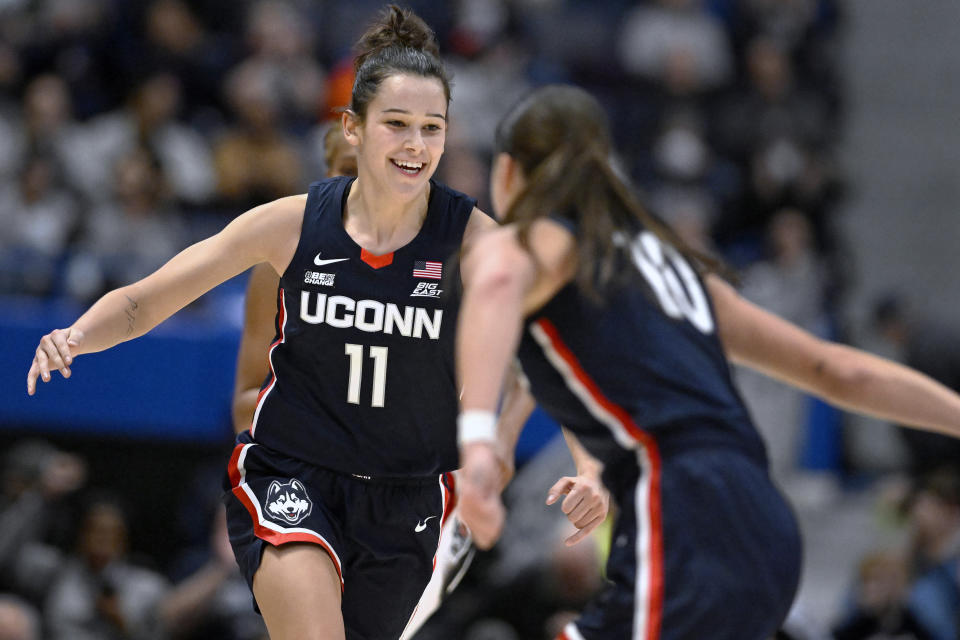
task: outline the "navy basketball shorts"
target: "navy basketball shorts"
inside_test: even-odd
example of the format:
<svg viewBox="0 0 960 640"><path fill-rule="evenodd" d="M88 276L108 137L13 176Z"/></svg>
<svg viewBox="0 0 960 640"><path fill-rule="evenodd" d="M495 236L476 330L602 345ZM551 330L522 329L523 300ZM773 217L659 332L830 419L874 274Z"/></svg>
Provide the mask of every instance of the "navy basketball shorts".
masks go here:
<svg viewBox="0 0 960 640"><path fill-rule="evenodd" d="M585 611L558 636L559 640L767 640L774 635L790 609L800 579L801 543L793 512L770 480L763 464L734 449L691 449L661 458L654 444L617 469L610 483L619 510L607 566L609 583Z"/></svg>
<svg viewBox="0 0 960 640"><path fill-rule="evenodd" d="M380 480L335 472L278 453L252 442L248 432L238 437L224 480L228 532L237 562L250 588L267 544L278 546L292 542L316 544L328 554L341 579L343 615L347 639L396 640L411 617L432 575L442 528L454 506L453 476L447 473L430 478Z"/></svg>

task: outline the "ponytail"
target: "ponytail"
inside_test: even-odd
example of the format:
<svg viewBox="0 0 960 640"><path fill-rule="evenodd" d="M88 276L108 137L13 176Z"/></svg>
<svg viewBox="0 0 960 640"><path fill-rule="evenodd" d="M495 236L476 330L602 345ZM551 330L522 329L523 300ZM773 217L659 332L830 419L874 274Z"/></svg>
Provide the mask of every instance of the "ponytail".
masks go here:
<svg viewBox="0 0 960 640"><path fill-rule="evenodd" d="M576 225L578 265L575 280L580 289L592 297L601 299L606 286L627 276L618 266L618 257L625 249L616 241L619 233L635 234L642 226L689 258L699 271L726 271L719 261L692 249L681 240L672 229L649 212L613 165L609 130L605 114L599 104L586 92L575 87L554 85L542 88L529 95L502 120L497 132L497 150L509 154L520 164L526 178L526 186L515 199L504 217L504 222L515 224L521 245L528 246L530 228L537 219L553 215L569 218Z"/></svg>
<svg viewBox="0 0 960 640"><path fill-rule="evenodd" d="M351 99L350 109L362 120L366 114L367 107L375 96L383 80L393 75L404 74L436 78L441 82L448 104L451 96L451 80L439 57L439 47L434 33L427 24L411 11L390 4L360 38L355 46L356 56L354 62L355 78Z"/></svg>

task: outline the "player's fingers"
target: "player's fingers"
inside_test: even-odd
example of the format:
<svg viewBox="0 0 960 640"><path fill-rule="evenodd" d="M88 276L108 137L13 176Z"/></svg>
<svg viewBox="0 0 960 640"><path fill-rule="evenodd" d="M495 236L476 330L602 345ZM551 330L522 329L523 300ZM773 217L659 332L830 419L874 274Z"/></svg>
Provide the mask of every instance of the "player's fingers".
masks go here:
<svg viewBox="0 0 960 640"><path fill-rule="evenodd" d="M561 505L561 510L569 517L575 509L576 509L584 502L584 491L578 489L574 489L567 496Z"/></svg>
<svg viewBox="0 0 960 640"><path fill-rule="evenodd" d="M70 345L68 343L68 331L64 330L56 330L51 333L51 339L64 365L68 366L72 364L72 357Z"/></svg>
<svg viewBox="0 0 960 640"><path fill-rule="evenodd" d="M47 355L42 346L39 346L35 354L35 360L37 364L41 379L45 382L50 381L49 364L49 360Z"/></svg>
<svg viewBox="0 0 960 640"><path fill-rule="evenodd" d="M54 340L54 333L44 336L41 342L41 347L45 352L49 360L49 367L51 370L56 369L60 369L66 366L60 352L57 344Z"/></svg>
<svg viewBox="0 0 960 640"><path fill-rule="evenodd" d="M568 519L577 526L582 526L581 523L591 520L599 514L596 504L585 498L567 515Z"/></svg>
<svg viewBox="0 0 960 640"><path fill-rule="evenodd" d="M562 495L569 492L575 484L575 479L570 477L562 477L549 489L546 504L549 505L555 503L558 498Z"/></svg>
<svg viewBox="0 0 960 640"><path fill-rule="evenodd" d="M583 512L569 517L570 521L578 528L582 528L586 526L595 519L605 517L605 514L600 509L595 506L591 506L591 507L584 509Z"/></svg>
<svg viewBox="0 0 960 640"><path fill-rule="evenodd" d="M35 357L28 372L27 379L27 389L28 395L34 395L36 388L36 380L40 373L38 362L36 357Z"/></svg>
<svg viewBox="0 0 960 640"><path fill-rule="evenodd" d="M599 517L597 517L585 526L580 528L573 534L565 540L566 546L572 546L580 542L585 538L602 523L603 519Z"/></svg>

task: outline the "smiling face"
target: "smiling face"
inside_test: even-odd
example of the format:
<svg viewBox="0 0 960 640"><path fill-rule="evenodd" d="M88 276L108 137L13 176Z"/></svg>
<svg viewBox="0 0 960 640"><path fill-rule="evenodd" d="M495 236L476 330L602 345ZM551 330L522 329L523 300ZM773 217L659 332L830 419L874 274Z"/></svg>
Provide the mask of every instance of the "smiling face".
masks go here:
<svg viewBox="0 0 960 640"><path fill-rule="evenodd" d="M426 188L427 183L434 173L444 150L446 131L447 100L441 83L437 78L398 74L383 79L375 98L369 103L362 123L354 113L344 113L344 127L347 140L358 149L358 168L360 179L401 194L415 194Z"/></svg>

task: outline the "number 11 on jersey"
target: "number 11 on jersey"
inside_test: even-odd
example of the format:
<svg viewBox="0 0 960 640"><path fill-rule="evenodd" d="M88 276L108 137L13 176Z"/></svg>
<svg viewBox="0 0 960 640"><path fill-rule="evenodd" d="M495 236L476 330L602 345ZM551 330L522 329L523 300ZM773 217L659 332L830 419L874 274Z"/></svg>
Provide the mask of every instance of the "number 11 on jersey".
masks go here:
<svg viewBox="0 0 960 640"><path fill-rule="evenodd" d="M384 407L388 348L381 346L369 346L369 356L374 362L372 400L371 398L371 407ZM364 345L345 343L345 353L350 359L350 366L348 384L347 401L352 404L360 405L360 390L362 378Z"/></svg>

